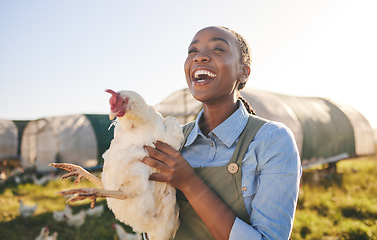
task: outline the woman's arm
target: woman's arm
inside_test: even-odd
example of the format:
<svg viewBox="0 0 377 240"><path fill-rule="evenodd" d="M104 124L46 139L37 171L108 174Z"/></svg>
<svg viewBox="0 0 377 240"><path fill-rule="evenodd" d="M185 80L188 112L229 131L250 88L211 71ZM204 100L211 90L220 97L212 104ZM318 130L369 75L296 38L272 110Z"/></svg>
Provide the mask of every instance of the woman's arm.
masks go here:
<svg viewBox="0 0 377 240"><path fill-rule="evenodd" d="M248 197L253 199L247 201L248 206L251 210L250 222L251 226L237 219L234 224L229 239L288 239L292 228L297 200L301 173L300 159L294 138L292 132L283 124L270 122L264 125L255 137L254 141L249 148L249 153L245 157L243 165L253 164L251 171L245 173L245 179L250 178L255 179L254 186L252 192ZM247 238L247 234L254 234L258 231L259 238ZM254 165L257 161L256 170Z"/></svg>
<svg viewBox="0 0 377 240"><path fill-rule="evenodd" d="M202 220L215 239L229 239L229 235L236 217L232 210L228 208L219 196L197 176L190 165L177 150L166 144L158 141L155 145L157 148L145 147L149 154L149 157L145 157L143 162L152 167L160 171L161 172L150 175L150 180L165 182L170 184L183 192L195 211Z"/></svg>

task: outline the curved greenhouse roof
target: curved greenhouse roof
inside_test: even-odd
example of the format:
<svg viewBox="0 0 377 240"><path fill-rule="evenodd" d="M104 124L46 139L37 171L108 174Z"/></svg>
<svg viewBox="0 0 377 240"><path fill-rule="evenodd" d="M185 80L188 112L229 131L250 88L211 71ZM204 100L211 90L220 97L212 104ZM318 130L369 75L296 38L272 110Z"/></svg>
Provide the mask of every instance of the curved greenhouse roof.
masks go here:
<svg viewBox="0 0 377 240"><path fill-rule="evenodd" d="M9 120L0 119L0 160L3 159L12 157L12 158L17 156L18 142L18 132L16 124L13 121Z"/></svg>
<svg viewBox="0 0 377 240"><path fill-rule="evenodd" d="M30 121L25 128L21 145L21 163L24 168L30 168L35 167L38 172L44 172L53 170L48 165L53 162L63 162L79 164L84 167L93 167L102 164L102 155L108 148L113 137L113 129L108 130L110 122L108 115L82 114L76 115L53 117L48 117Z"/></svg>
<svg viewBox="0 0 377 240"><path fill-rule="evenodd" d="M243 97L247 100L256 112L257 115L270 120L282 122L290 128L294 134L299 149L303 167L319 164L331 162L350 157L375 154L374 145L373 130L366 118L352 107L335 103L328 99L313 97L298 97L279 94L248 88L244 88L241 93ZM184 89L174 93L155 107L163 116L175 116L183 124L193 120L201 109L201 103L194 99L188 89Z"/></svg>

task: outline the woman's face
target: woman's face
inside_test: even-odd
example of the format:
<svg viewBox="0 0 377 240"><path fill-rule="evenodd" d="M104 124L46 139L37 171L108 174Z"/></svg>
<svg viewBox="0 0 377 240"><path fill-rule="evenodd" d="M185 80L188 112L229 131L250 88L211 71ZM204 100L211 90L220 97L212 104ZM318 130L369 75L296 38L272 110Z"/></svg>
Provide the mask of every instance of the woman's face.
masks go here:
<svg viewBox="0 0 377 240"><path fill-rule="evenodd" d="M210 27L201 30L196 34L188 49L188 55L184 66L187 84L196 100L209 104L214 103L221 104L221 101L231 101L235 102L237 98L237 88L242 70L242 65L240 59L240 51L238 42L233 34L223 29L216 27Z"/></svg>

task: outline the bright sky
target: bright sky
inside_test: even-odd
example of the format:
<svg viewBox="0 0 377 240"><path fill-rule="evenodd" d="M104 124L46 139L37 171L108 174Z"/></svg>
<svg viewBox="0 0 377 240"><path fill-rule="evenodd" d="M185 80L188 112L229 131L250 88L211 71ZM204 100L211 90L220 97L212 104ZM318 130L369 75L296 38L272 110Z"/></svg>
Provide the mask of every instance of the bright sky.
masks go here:
<svg viewBox="0 0 377 240"><path fill-rule="evenodd" d="M196 32L205 26L218 25L226 26L237 31L247 39L251 48L253 62L252 73L247 86L263 90L292 95L326 97L335 101L349 104L366 116L373 126L377 128L377 90L375 82L377 78L377 0L251 0L213 1L195 0L185 1L163 0L137 1L115 0L110 1L96 0L67 0L63 1L33 0L0 0L0 118L11 119L33 119L48 116L82 113L109 113L108 99L110 95L103 90L110 88L116 91L126 89L137 91L152 105L157 104L175 91L186 87L183 68L188 46Z"/></svg>

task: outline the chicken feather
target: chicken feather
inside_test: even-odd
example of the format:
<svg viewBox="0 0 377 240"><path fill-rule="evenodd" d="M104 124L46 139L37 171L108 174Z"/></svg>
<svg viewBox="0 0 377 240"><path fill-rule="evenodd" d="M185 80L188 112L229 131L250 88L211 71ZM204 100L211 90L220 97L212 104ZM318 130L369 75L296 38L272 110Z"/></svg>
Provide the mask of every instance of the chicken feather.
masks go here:
<svg viewBox="0 0 377 240"><path fill-rule="evenodd" d="M105 189L120 190L128 196L135 196L123 200L112 198L107 198L108 207L113 211L117 219L130 226L137 232L147 232L150 240L164 240L169 239L174 236L179 225L178 214L179 210L176 201L175 188L165 183L149 181L149 177L155 170L140 161L148 154L143 146L154 146L153 143L159 140L168 144L177 149L178 149L183 140L183 136L181 128L177 120L171 117L164 118L144 101L137 93L129 91L118 92L123 99L129 98L130 110L122 117L118 117L114 132L114 138L111 143L110 148L103 154L104 164L102 175L102 179ZM122 176L120 179L113 176Z"/></svg>
<svg viewBox="0 0 377 240"><path fill-rule="evenodd" d="M179 209L176 200L176 189L167 183L150 181L149 176L157 171L141 161L148 154L144 146L154 147L154 143L158 141L164 142L178 150L184 138L181 127L177 119L170 117L164 118L150 106L148 106L144 100L138 93L131 91L125 91L115 92L111 90L105 90L113 95L110 99L111 110L110 119L117 118L112 124L114 128L114 137L108 150L103 154L104 164L100 180L79 166L71 164L57 163L49 164L55 167L62 168L71 172L63 177L77 176L76 184L83 177L95 183L99 188L76 189L60 192L61 195L78 194L67 201L79 201L87 198L92 199L91 207L94 207L96 197L106 197L108 207L112 210L116 218L122 222L132 227L135 232L146 232L150 240L167 240L174 237L179 225Z"/></svg>

